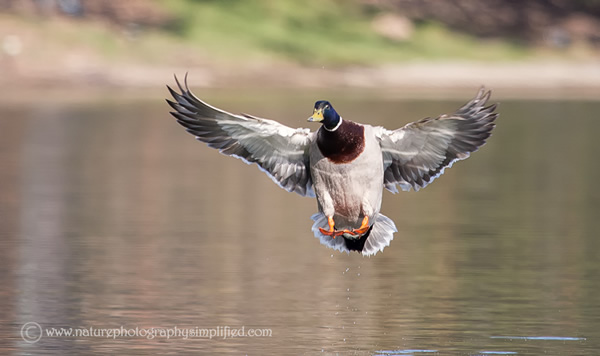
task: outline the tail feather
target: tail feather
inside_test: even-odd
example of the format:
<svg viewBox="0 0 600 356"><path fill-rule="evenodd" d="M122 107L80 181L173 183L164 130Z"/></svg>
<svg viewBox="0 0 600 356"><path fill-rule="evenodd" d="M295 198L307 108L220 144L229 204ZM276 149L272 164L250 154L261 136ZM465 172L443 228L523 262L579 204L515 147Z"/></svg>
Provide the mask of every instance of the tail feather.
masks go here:
<svg viewBox="0 0 600 356"><path fill-rule="evenodd" d="M315 237L319 238L322 244L339 251L344 252L356 251L362 253L363 257L373 255L382 250L389 245L393 238L393 234L397 231L394 222L383 214L378 214L373 218L374 223L371 227L361 238L353 240L340 236L334 239L330 236L324 235L320 232L319 228L328 229L328 224L327 217L322 213L316 213L310 217L314 222L312 229Z"/></svg>

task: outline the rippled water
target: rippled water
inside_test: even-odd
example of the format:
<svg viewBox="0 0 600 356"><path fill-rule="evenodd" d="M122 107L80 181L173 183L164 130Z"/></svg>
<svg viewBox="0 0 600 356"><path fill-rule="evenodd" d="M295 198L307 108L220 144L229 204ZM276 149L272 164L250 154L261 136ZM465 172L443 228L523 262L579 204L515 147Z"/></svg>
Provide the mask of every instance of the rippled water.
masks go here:
<svg viewBox="0 0 600 356"><path fill-rule="evenodd" d="M210 150L183 131L167 114L168 108L161 98L129 101L112 98L82 103L4 104L0 109L0 314L0 348L16 354L114 353L131 354L181 353L419 355L439 354L490 355L597 355L600 348L600 190L597 185L600 180L600 102L558 101L502 101L498 126L488 144L468 160L455 165L432 185L417 193L384 194L383 213L395 220L399 233L382 254L369 258L328 250L312 236L310 215L316 211L316 201L282 191L256 168ZM328 95L344 118L395 128L413 120L454 110L462 101L395 100L353 95ZM291 126L305 126L316 96L311 93L281 92L276 97L257 94L246 98L222 92L207 96L215 105L277 119ZM175 329L241 329L271 333L271 337L205 338L140 334L140 330ZM114 337L91 336L51 337L46 332L62 328L135 330L139 334ZM37 323L45 333L35 344ZM22 336L23 324L34 326Z"/></svg>

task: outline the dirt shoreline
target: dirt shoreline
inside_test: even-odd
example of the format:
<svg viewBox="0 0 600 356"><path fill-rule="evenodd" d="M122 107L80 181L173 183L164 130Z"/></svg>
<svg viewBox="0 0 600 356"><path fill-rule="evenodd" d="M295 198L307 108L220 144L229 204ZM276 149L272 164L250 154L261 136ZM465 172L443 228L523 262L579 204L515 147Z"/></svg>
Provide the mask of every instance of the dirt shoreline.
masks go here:
<svg viewBox="0 0 600 356"><path fill-rule="evenodd" d="M600 61L579 63L565 62L506 63L432 62L407 63L377 67L311 68L287 64L276 64L270 63L231 67L216 66L193 67L127 65L69 67L65 65L61 68L28 68L4 61L0 67L0 84L12 90L7 91L3 101L20 92L27 91L53 92L86 91L140 91L163 90L165 84L173 83L173 73L182 76L188 71L190 85L196 88L246 89L250 88L277 89L363 89L386 90L406 96L421 96L427 93L443 93L451 97L454 92L461 94L483 85L494 89L505 97L554 97L600 99Z"/></svg>

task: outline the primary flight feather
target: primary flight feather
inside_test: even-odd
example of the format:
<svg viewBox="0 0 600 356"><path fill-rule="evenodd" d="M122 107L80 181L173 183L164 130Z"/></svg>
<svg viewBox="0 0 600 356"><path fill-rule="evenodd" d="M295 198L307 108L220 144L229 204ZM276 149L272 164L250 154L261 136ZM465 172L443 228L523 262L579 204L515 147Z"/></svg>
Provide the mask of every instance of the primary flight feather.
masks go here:
<svg viewBox="0 0 600 356"><path fill-rule="evenodd" d="M185 129L199 140L227 155L239 158L248 163L255 163L283 189L305 196L316 197L319 211L311 217L314 222L312 230L321 243L340 251L357 251L365 255L372 255L388 246L397 230L392 220L380 213L383 187L395 193L399 187L403 190L413 189L417 191L430 183L456 161L464 159L483 145L491 134L497 114L495 105L486 106L491 93L482 88L474 98L452 114L416 121L396 130L356 123L342 118L328 101L316 101L310 121L321 122L321 127L315 132L302 128L294 129L274 121L243 114L235 115L209 105L196 97L189 89L186 79L183 85L175 78L179 92L168 87L174 101L166 100L173 109L171 113Z"/></svg>

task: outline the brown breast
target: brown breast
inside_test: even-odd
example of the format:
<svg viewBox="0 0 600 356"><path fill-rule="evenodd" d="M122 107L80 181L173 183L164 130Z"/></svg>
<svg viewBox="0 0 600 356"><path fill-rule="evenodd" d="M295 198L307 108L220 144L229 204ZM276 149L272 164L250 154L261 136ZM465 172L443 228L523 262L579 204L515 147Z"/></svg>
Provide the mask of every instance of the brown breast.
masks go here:
<svg viewBox="0 0 600 356"><path fill-rule="evenodd" d="M365 145L364 126L355 123L350 121L344 120L338 129L334 131L328 131L323 126L319 129L317 139L317 145L322 154L331 161L338 164L351 162L355 159L363 152Z"/></svg>

